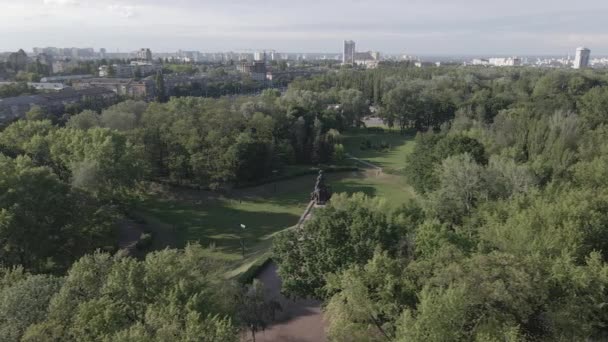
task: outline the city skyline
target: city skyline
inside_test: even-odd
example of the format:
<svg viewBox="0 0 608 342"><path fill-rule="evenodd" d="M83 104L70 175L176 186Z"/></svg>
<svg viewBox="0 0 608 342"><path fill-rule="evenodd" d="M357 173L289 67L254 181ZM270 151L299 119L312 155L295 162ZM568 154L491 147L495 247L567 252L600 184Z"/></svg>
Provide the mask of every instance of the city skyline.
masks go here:
<svg viewBox="0 0 608 342"><path fill-rule="evenodd" d="M534 1L514 0L508 3L497 4L479 0L454 1L442 0L426 1L414 0L404 4L395 0L382 0L372 3L357 1L338 0L328 3L317 0L287 5L275 0L258 3L236 0L228 4L207 1L177 0L169 2L157 0L121 0L117 1L67 0L24 0L19 2L0 0L3 10L0 14L0 50L10 51L22 48L28 50L36 46L91 46L97 48L106 48L108 52L127 52L144 45L159 53L179 50L224 51L272 49L289 52L340 52L343 39L352 39L367 50L424 55L562 55L571 53L574 46L590 46L597 55L608 54L608 34L602 26L603 19L608 15L608 5L598 0L587 1L584 8L576 3L556 3L546 0Z"/></svg>

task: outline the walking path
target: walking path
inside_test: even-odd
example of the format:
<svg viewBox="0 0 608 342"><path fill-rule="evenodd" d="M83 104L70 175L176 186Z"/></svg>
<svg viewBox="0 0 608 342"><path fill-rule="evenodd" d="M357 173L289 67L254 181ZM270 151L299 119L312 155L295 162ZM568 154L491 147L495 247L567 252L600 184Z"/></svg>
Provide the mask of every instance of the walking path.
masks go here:
<svg viewBox="0 0 608 342"><path fill-rule="evenodd" d="M354 160L371 168L380 171L381 174L383 172L382 168L376 165L361 159L353 156L347 153L346 156L350 159Z"/></svg>
<svg viewBox="0 0 608 342"><path fill-rule="evenodd" d="M266 266L256 278L264 283L267 298L275 300L279 302L283 311L277 316L277 322L265 330L256 334L255 342L322 342L327 341L325 330L326 325L323 318L320 301L308 299L289 299L281 294L281 290L282 282L277 273L277 266L273 261ZM242 332L241 341L246 342L253 341L249 332Z"/></svg>
<svg viewBox="0 0 608 342"><path fill-rule="evenodd" d="M310 299L290 299L286 297L281 293L282 281L277 273L278 267L274 262L269 262L255 278L263 282L267 299L278 301L282 307L282 311L277 319L277 323L273 324L268 329L256 334L255 342L322 342L327 341L325 330L326 325L324 321L321 306L322 302ZM314 201L311 201L302 215L296 227L299 228L304 223L312 217L314 210ZM253 341L249 332L243 331L241 338L242 342Z"/></svg>

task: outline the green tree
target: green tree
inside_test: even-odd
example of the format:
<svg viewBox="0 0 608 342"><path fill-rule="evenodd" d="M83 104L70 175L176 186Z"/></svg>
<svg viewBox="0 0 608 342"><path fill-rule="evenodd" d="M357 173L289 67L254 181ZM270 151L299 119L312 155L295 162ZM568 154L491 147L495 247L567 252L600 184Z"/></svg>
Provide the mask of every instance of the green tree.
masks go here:
<svg viewBox="0 0 608 342"><path fill-rule="evenodd" d="M339 272L354 264L363 265L372 257L375 249L379 248L388 252L392 255L407 254L400 243L406 232L406 228L391 218L392 214L383 200L371 198L359 193L349 197L345 195L334 195L328 207L315 213L315 216L300 229L287 231L277 237L273 245L274 256L279 266L279 273L283 281L283 288L286 293L303 297L312 296L325 299L329 293L324 288L326 273Z"/></svg>
<svg viewBox="0 0 608 342"><path fill-rule="evenodd" d="M157 102L165 102L166 98L166 92L163 73L159 71L156 76L155 81L156 90L155 88L156 97Z"/></svg>
<svg viewBox="0 0 608 342"><path fill-rule="evenodd" d="M0 290L0 335L4 341L18 341L29 326L44 320L46 317L48 305L52 296L58 291L62 284L62 278L58 277L43 275L31 275L17 282Z"/></svg>
<svg viewBox="0 0 608 342"><path fill-rule="evenodd" d="M78 114L71 116L65 126L72 128L85 130L96 127L100 127L100 120L99 115L95 112L90 110L86 110Z"/></svg>
<svg viewBox="0 0 608 342"><path fill-rule="evenodd" d="M36 121L45 120L47 115L46 114L44 110L39 106L33 105L30 109L26 114L26 119L32 121Z"/></svg>

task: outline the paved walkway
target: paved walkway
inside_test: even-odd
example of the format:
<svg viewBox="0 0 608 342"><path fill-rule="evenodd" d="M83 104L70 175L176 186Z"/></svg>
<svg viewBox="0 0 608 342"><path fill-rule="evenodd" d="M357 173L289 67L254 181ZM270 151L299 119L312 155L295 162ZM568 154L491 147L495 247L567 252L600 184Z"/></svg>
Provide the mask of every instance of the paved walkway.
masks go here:
<svg viewBox="0 0 608 342"><path fill-rule="evenodd" d="M324 322L321 307L322 302L316 300L306 299L290 299L281 294L282 282L277 272L278 267L273 261L262 269L256 278L264 283L267 298L278 301L282 307L282 311L277 318L277 322L264 331L256 334L255 342L323 342L327 341L325 330L326 326ZM304 223L312 217L315 208L314 201L311 201L302 215L296 227L299 228ZM250 333L244 331L241 335L241 341L246 342L253 341Z"/></svg>
<svg viewBox="0 0 608 342"><path fill-rule="evenodd" d="M267 265L256 278L264 283L267 296L279 302L283 310L277 317L278 322L274 324L266 330L256 334L256 342L322 342L327 341L325 330L326 326L323 317L320 301L305 299L292 300L287 298L280 293L282 284L281 280L278 276L277 271L277 265L273 262ZM250 333L242 333L241 341L253 341Z"/></svg>

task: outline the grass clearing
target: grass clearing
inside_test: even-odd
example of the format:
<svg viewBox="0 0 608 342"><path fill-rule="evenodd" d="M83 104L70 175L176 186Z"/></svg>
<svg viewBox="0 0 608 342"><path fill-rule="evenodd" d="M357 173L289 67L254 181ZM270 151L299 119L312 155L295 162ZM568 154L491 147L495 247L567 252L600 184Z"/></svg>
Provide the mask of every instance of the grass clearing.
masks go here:
<svg viewBox="0 0 608 342"><path fill-rule="evenodd" d="M351 155L369 162L383 168L384 172L400 174L405 166L405 159L408 154L412 152L415 143L414 140L415 134L410 132L403 135L395 130L381 130L377 128L372 130L366 129L360 129L347 132L343 135L343 140L346 152ZM361 149L361 147L367 141L371 142L372 148ZM383 144L388 145L389 149L384 149L376 148Z"/></svg>
<svg viewBox="0 0 608 342"><path fill-rule="evenodd" d="M292 179L246 189L239 189L228 195L218 195L207 191L185 190L172 190L148 200L136 211L148 222L165 231L162 235L173 234L175 247L181 247L190 242L197 242L206 247L210 247L210 256L226 261L232 265L229 275L238 275L253 265L267 258L273 237L276 233L288 227L294 226L307 205L315 180L315 176L303 176ZM391 203L398 205L406 202L412 195L411 189L398 176L379 174L373 170L327 174L327 180L333 191L351 193L362 192L372 196L384 196ZM244 259L241 253L240 239L244 237L246 248ZM241 229L240 224L245 224L247 228ZM161 242L156 248L164 247Z"/></svg>

